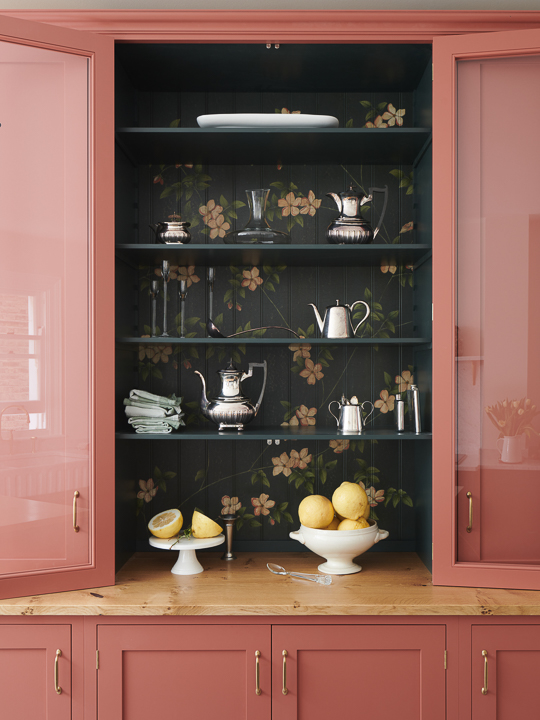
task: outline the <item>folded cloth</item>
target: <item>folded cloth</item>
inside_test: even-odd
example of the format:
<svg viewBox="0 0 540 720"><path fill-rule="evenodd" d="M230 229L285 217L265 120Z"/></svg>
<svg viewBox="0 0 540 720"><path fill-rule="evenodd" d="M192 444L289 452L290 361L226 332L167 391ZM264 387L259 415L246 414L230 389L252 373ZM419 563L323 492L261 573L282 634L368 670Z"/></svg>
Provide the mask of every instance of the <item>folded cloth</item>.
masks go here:
<svg viewBox="0 0 540 720"><path fill-rule="evenodd" d="M174 393L168 397L156 395L142 390L132 389L129 394L129 399L139 402L147 403L151 405L156 405L164 407L179 407L182 401L183 397L176 397Z"/></svg>
<svg viewBox="0 0 540 720"><path fill-rule="evenodd" d="M168 405L158 405L149 401L139 400L124 399L122 403L126 406L138 408L161 408L168 411L172 413L177 412L181 412L181 406L172 404Z"/></svg>
<svg viewBox="0 0 540 720"><path fill-rule="evenodd" d="M183 414L164 418L150 418L141 416L135 417L130 417L127 422L134 427L142 426L149 427L165 427L169 426L175 429L179 429L180 426L184 426L185 424L182 418Z"/></svg>
<svg viewBox="0 0 540 720"><path fill-rule="evenodd" d="M125 413L128 418L136 417L159 418L163 418L169 416L174 416L178 414L174 409L166 409L162 407L141 407L125 406Z"/></svg>
<svg viewBox="0 0 540 720"><path fill-rule="evenodd" d="M172 426L166 426L160 427L152 426L140 425L135 428L135 432L141 434L170 434L172 431Z"/></svg>

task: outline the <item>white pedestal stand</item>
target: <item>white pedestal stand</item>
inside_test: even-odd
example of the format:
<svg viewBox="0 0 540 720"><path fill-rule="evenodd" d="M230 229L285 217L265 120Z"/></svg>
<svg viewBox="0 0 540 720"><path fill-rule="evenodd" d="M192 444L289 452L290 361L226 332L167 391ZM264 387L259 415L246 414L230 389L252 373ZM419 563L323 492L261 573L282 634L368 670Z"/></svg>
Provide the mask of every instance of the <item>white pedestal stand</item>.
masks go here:
<svg viewBox="0 0 540 720"><path fill-rule="evenodd" d="M149 544L154 547L167 550L179 550L179 555L178 559L171 571L173 574L184 575L193 575L203 572L204 569L196 557L196 551L201 549L213 547L220 545L225 541L225 536L221 534L215 537L199 539L195 538L181 538L179 541L176 537L164 539L155 537L149 538Z"/></svg>

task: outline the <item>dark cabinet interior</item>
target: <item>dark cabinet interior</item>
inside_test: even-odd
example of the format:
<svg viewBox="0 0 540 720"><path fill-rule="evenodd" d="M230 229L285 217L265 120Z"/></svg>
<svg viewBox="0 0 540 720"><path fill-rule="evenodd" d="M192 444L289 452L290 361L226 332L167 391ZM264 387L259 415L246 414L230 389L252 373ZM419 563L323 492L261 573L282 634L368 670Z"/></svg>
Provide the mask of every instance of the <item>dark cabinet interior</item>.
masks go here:
<svg viewBox="0 0 540 720"><path fill-rule="evenodd" d="M221 514L223 496L236 497L241 505L235 536L236 550L301 550L288 536L298 526L297 505L311 491L329 496L344 479L363 482L372 501L372 514L391 535L377 550L418 551L427 564L431 556L431 55L430 45L192 45L123 43L116 49L116 264L117 550L119 563L136 550L148 550L146 522L159 511L179 506L188 525L195 506L214 519ZM201 385L195 369L206 377L209 397L218 393L216 372L230 360L246 370L248 362L268 362L268 381L260 412L243 432L220 432L199 413ZM372 245L329 245L325 228L339 214L328 192L340 193L352 183L363 189L388 186L388 205L380 233ZM122 401L133 387L183 398L186 426L166 436L136 435L126 422ZM286 112L337 116L339 129L200 129L196 117L208 113ZM270 188L266 217L273 228L290 233L290 245L224 245L225 232L245 226L249 216L245 190ZM322 340L310 302L322 312L337 299L348 304L364 299L372 313L353 340ZM378 403L364 435L348 437L339 432L327 406L344 395ZM423 434L395 433L391 398L412 379L421 389ZM173 269L168 286L168 338L150 338L151 281L159 278L162 259L169 259ZM178 215L191 224L191 244L183 246L156 245L150 225ZM306 337L304 343L278 331L222 341L208 338L204 326L209 314L225 334L263 325L283 325ZM180 338L179 279L188 281L184 320L187 338ZM383 201L377 196L366 208L366 218L376 226ZM262 379L256 374L242 386L253 399L258 398ZM213 302L210 310L207 267L215 267ZM162 331L163 295L158 296L157 325Z"/></svg>

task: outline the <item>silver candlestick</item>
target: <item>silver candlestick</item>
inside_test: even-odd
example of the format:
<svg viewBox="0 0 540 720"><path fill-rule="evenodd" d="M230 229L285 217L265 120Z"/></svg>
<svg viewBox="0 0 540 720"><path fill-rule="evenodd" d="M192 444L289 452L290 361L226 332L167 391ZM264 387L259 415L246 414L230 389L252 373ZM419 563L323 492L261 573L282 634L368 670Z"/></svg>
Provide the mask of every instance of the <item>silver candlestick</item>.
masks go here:
<svg viewBox="0 0 540 720"><path fill-rule="evenodd" d="M164 294L164 308L163 331L160 337L169 337L167 330L167 284L169 280L170 276L170 264L168 260L163 260L162 267L162 273L164 285L163 296Z"/></svg>
<svg viewBox="0 0 540 720"><path fill-rule="evenodd" d="M208 317L213 318L213 298L215 277L216 273L214 267L207 267L207 280L209 288Z"/></svg>
<svg viewBox="0 0 540 720"><path fill-rule="evenodd" d="M151 283L150 294L152 298L152 315L151 336L156 338L156 323L157 301L157 297L159 294L159 281L154 279Z"/></svg>
<svg viewBox="0 0 540 720"><path fill-rule="evenodd" d="M237 559L237 558L232 551L232 547L233 533L234 524L238 518L236 515L225 515L221 517L221 518L225 525L226 545L226 549L225 553L221 557L222 560L231 561Z"/></svg>
<svg viewBox="0 0 540 720"><path fill-rule="evenodd" d="M181 312L180 325L180 337L185 339L185 302L187 295L187 280L179 280L180 292L181 306L180 310Z"/></svg>

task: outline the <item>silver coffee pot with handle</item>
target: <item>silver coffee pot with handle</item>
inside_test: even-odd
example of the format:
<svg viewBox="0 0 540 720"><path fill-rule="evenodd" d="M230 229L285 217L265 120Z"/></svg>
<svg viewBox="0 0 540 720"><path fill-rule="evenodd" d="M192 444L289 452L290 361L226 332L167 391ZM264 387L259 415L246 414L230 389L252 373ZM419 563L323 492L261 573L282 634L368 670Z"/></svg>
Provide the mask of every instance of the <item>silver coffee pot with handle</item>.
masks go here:
<svg viewBox="0 0 540 720"><path fill-rule="evenodd" d="M200 408L203 415L219 425L219 430L228 429L243 430L244 426L256 417L261 404L265 389L267 377L267 362L257 363L249 363L247 372L237 369L231 360L227 368L218 371L221 381L221 394L209 400L206 395L206 383L204 377L198 370L194 372L200 376L202 384L202 392L200 404ZM250 399L242 394L241 382L252 376L254 367L260 367L264 369L264 376L262 389L257 403L253 404Z"/></svg>
<svg viewBox="0 0 540 720"><path fill-rule="evenodd" d="M336 421L339 430L345 433L356 433L361 434L365 427L366 421L374 411L374 405L369 401L359 402L356 396L353 396L350 401L343 395L340 402L335 400L330 402L328 406L329 411ZM339 407L339 418L332 412L331 407L335 402ZM371 411L364 417L363 413L365 404L371 405Z"/></svg>
<svg viewBox="0 0 540 720"><path fill-rule="evenodd" d="M310 302L309 305L313 307L317 322L323 338L350 338L354 337L358 329L368 318L370 314L370 307L363 301L356 301L351 305L345 304L341 305L339 300L336 300L336 304L331 306L327 306L324 319L322 319L316 306ZM359 304L363 304L366 309L366 313L363 319L354 327L352 321L353 308Z"/></svg>

